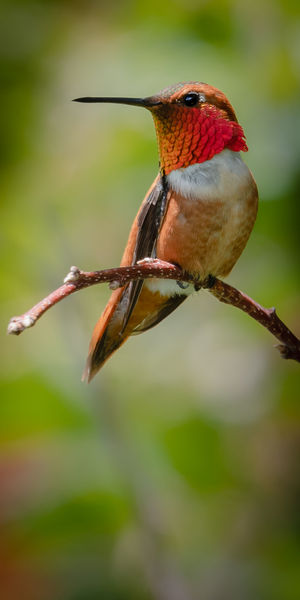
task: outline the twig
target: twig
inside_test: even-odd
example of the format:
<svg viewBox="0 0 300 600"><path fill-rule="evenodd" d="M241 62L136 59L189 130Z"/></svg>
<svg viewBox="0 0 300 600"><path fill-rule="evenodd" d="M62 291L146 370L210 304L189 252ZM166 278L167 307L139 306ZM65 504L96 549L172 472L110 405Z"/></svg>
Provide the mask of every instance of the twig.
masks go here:
<svg viewBox="0 0 300 600"><path fill-rule="evenodd" d="M22 331L35 325L36 321L48 310L57 303L73 293L82 289L96 284L105 283L109 283L112 290L125 285L132 280L149 278L154 277L192 282L195 280L189 276L186 280L186 274L178 267L157 259L149 261L145 259L136 265L132 266L109 269L99 271L85 272L74 266L70 267L70 271L64 280L64 284L55 290L46 297L23 314L11 318L7 330L9 334L19 335Z"/></svg>
<svg viewBox="0 0 300 600"><path fill-rule="evenodd" d="M24 314L11 319L8 326L8 333L18 335L25 329L32 327L44 313L62 299L79 290L100 283L109 283L112 289L122 287L132 280L140 279L157 278L177 280L193 284L198 291L201 287L209 290L219 301L235 306L248 314L266 328L281 342L277 347L283 358L290 359L300 362L300 341L278 317L274 308L266 309L246 295L228 284L216 278L209 278L205 281L201 282L193 276L182 271L179 267L157 259L145 259L136 265L90 272L84 272L75 267L71 267L70 271L64 280L64 284L41 301Z"/></svg>
<svg viewBox="0 0 300 600"><path fill-rule="evenodd" d="M273 334L281 343L276 346L284 359L292 359L300 362L300 341L282 321L278 316L274 307L268 309L263 307L248 296L242 292L218 279L216 279L214 285L208 290L220 301L238 308L245 312Z"/></svg>

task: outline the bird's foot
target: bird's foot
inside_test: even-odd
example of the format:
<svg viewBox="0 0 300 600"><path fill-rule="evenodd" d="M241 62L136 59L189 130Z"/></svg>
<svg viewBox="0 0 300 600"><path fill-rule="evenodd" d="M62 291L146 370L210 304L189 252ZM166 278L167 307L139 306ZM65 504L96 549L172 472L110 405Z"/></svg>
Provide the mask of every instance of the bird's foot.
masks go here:
<svg viewBox="0 0 300 600"><path fill-rule="evenodd" d="M202 287L206 289L210 289L214 287L216 281L216 277L210 274L209 274L207 278L202 282Z"/></svg>

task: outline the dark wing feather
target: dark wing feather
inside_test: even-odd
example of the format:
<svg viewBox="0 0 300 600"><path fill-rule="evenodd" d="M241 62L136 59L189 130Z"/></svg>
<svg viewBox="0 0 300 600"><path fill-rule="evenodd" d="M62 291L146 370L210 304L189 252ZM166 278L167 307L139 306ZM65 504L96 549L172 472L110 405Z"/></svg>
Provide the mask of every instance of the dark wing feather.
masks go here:
<svg viewBox="0 0 300 600"><path fill-rule="evenodd" d="M144 201L140 212L138 216L138 231L135 248L132 261L132 264L136 264L141 259L155 255L155 249L158 236L166 212L167 204L168 188L165 176L161 176L154 187ZM127 325L140 294L143 284L143 280L137 280L129 283L124 290L122 301L126 298L127 306L124 314L124 318L121 333L123 333Z"/></svg>

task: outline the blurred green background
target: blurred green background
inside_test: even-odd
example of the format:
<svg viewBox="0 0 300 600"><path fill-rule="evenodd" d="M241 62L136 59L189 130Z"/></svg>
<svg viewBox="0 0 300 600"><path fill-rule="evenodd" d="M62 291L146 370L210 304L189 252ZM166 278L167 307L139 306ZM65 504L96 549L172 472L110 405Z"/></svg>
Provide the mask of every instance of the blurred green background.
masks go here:
<svg viewBox="0 0 300 600"><path fill-rule="evenodd" d="M197 600L298 600L300 596L299 567L299 469L300 447L299 408L299 364L281 360L271 335L247 316L221 304L204 291L194 296L158 327L127 342L88 387L80 381L91 331L110 294L105 286L94 287L63 301L22 337L4 337L9 317L23 312L57 286L73 263L87 270L118 265L136 209L157 172L157 151L153 124L149 113L128 107L73 104L70 99L86 95L147 96L177 81L199 80L214 84L228 95L245 130L250 151L244 158L254 174L260 191L260 208L255 230L229 281L267 307L275 304L282 319L299 335L299 75L300 51L299 2L288 0L241 0L83 1L29 1L2 0L0 30L2 90L1 95L1 320L0 487L0 600Z"/></svg>

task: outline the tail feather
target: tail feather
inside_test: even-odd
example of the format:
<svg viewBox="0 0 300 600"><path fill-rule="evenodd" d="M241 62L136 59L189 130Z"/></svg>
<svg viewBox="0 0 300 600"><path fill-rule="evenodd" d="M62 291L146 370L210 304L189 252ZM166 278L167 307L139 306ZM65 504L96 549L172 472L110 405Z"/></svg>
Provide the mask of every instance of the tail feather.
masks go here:
<svg viewBox="0 0 300 600"><path fill-rule="evenodd" d="M123 293L123 288L119 288L113 292L107 305L95 326L90 343L88 356L82 377L82 381L90 382L97 372L108 358L124 343L129 335L120 333L120 318L115 314Z"/></svg>
<svg viewBox="0 0 300 600"><path fill-rule="evenodd" d="M123 296L124 287L114 291L102 315L94 328L85 369L81 380L89 382L106 361L127 339L131 335L139 334L151 328L156 325L180 305L188 296L184 294L171 296L162 296L159 292L153 293L144 286L142 290L141 294L126 328L123 330L124 303L126 302L126 295Z"/></svg>
<svg viewBox="0 0 300 600"><path fill-rule="evenodd" d="M127 340L128 336L126 335L120 336L119 339L112 339L107 343L108 340L107 331L105 331L102 337L99 341L94 350L89 354L87 359L86 364L82 377L82 381L89 383L103 365L114 352Z"/></svg>

